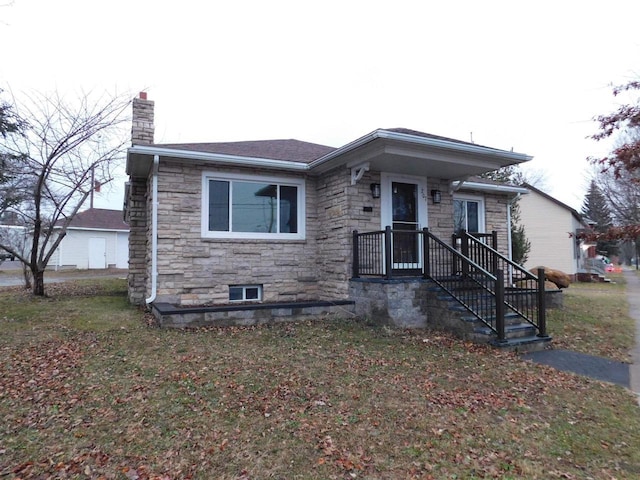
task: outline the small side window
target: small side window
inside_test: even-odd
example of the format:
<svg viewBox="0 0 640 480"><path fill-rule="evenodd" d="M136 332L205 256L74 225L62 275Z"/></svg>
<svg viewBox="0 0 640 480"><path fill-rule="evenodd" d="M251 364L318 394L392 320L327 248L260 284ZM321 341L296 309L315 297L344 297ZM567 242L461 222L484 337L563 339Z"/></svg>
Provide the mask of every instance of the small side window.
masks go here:
<svg viewBox="0 0 640 480"><path fill-rule="evenodd" d="M252 301L262 301L262 285L229 285L229 299L231 302Z"/></svg>

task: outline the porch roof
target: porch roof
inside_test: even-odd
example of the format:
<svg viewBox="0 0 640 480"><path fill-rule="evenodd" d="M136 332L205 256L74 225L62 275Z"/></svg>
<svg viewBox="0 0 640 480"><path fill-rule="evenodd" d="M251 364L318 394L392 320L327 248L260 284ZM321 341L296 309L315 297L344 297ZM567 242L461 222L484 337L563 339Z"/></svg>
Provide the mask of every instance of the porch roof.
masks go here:
<svg viewBox="0 0 640 480"><path fill-rule="evenodd" d="M507 165L517 164L530 160L530 156L402 128L376 130L341 147L336 148L295 140L267 140L263 141L189 144L171 144L135 145L128 150L127 163L127 173L134 176L146 175L149 171L154 156L258 168L295 171L319 174L342 165L352 169L367 163L369 169L410 175L429 176L451 180L460 179L494 170Z"/></svg>
<svg viewBox="0 0 640 480"><path fill-rule="evenodd" d="M379 129L329 153L310 163L310 169L321 173L344 163L351 168L369 162L369 169L403 174L433 177L451 180L461 179L495 170L504 166L530 161L533 157L524 154L502 150L402 128Z"/></svg>

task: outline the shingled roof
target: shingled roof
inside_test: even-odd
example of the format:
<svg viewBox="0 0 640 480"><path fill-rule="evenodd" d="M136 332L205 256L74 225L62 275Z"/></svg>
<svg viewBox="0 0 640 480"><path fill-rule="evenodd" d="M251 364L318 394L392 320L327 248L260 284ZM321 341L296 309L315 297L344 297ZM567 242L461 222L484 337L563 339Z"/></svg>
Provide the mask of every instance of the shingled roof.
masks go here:
<svg viewBox="0 0 640 480"><path fill-rule="evenodd" d="M123 221L123 213L121 210L117 210L90 208L90 209L80 212L74 217L68 228L89 229L114 230L129 230L129 226Z"/></svg>
<svg viewBox="0 0 640 480"><path fill-rule="evenodd" d="M301 163L309 163L337 149L333 147L292 139L281 139L277 140L267 140L209 143L188 143L156 144L152 146L169 149L247 157L289 161ZM480 145L451 138L404 128L377 129L376 131L385 131L419 137L445 141L459 144L494 149Z"/></svg>
<svg viewBox="0 0 640 480"><path fill-rule="evenodd" d="M464 141L448 137L441 136L427 133L405 128L391 128L387 129L382 129L384 130L396 133L411 135L426 138L445 141L459 144L472 146L486 148L494 150L499 150L495 148Z"/></svg>
<svg viewBox="0 0 640 480"><path fill-rule="evenodd" d="M190 151L248 157L290 161L302 163L308 163L322 156L335 150L335 148L323 145L291 139L282 139L278 140L268 140L210 143L159 144L154 144L154 147Z"/></svg>

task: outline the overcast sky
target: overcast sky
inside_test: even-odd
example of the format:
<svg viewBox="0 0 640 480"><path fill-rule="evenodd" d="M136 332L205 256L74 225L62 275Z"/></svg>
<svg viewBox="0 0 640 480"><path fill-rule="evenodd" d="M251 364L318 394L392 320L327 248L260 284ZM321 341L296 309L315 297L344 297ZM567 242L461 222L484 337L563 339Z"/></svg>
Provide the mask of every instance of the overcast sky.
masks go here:
<svg viewBox="0 0 640 480"><path fill-rule="evenodd" d="M547 172L546 191L579 211L586 188L589 169L586 157L605 153L609 146L585 138L598 130L592 118L616 108L610 85L638 78L640 0L534 1L370 1L186 0L179 1L115 0L0 0L0 25L0 86L18 95L21 91L71 91L104 89L134 94L144 89L155 103L157 142L193 142L293 138L338 147L378 128L404 127L532 155L531 168ZM123 200L120 187L96 200L96 206L120 208Z"/></svg>

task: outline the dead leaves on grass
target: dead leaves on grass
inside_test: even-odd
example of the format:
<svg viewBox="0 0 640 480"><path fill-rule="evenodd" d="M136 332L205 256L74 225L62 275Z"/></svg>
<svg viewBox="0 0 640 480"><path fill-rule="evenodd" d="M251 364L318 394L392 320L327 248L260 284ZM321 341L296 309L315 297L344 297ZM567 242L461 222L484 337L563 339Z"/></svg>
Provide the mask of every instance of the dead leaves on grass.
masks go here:
<svg viewBox="0 0 640 480"><path fill-rule="evenodd" d="M6 397L18 401L39 404L43 403L51 405L70 404L77 402L77 398L69 397L71 386L76 376L75 370L82 358L83 353L78 342L72 341L50 341L42 344L31 345L15 350L4 346L0 352L3 358L1 399ZM57 401L63 398L64 402Z"/></svg>
<svg viewBox="0 0 640 480"><path fill-rule="evenodd" d="M426 339L423 334L400 333L385 339L314 325L297 327L295 335L282 335L278 329L223 330L173 334L148 329L146 341L158 345L138 357L125 336L109 333L98 340L87 334L15 348L3 347L0 402L17 407L6 429L33 428L48 447L24 462L7 467L18 478L67 478L80 477L149 480L199 477L213 471L235 479L263 478L254 461L273 461L270 456L292 457L300 449L307 463L297 467L311 478L443 478L461 472L472 472L480 479L522 474L521 459L509 449L545 426L545 419L530 414L555 388L583 392L584 381L520 362L515 357L439 335ZM122 448L97 442L93 428L111 428ZM111 373L90 378L80 377L88 360ZM58 450L49 426L73 438ZM493 444L491 428L510 433L504 444ZM286 464L270 466L285 479ZM145 446L149 454L139 454L140 446ZM539 452L530 452L532 463Z"/></svg>

